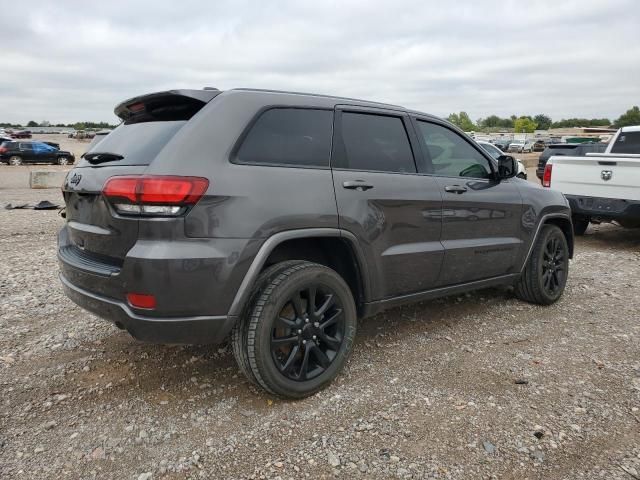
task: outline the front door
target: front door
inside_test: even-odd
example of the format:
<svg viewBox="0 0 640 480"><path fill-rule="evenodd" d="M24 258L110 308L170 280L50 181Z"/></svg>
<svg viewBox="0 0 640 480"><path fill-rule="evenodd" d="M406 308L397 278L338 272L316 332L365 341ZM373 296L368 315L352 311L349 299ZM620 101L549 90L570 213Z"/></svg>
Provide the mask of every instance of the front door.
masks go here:
<svg viewBox="0 0 640 480"><path fill-rule="evenodd" d="M34 155L35 161L40 162L52 162L55 158L55 153L57 150L47 144L43 143L33 143L32 146L34 151Z"/></svg>
<svg viewBox="0 0 640 480"><path fill-rule="evenodd" d="M437 284L443 257L443 248L440 241L441 229L441 196L435 178L417 173L416 162L420 157L413 154L419 147L415 133L408 117L401 112L344 106L337 109L335 118L332 163L334 185L341 228L354 234L358 239L367 258L368 268L372 281L372 301L431 289Z"/></svg>
<svg viewBox="0 0 640 480"><path fill-rule="evenodd" d="M513 179L496 181L493 163L481 148L459 133L434 120L416 120L416 128L431 169L443 198L443 223L441 240L445 250L442 272L439 283L443 286L484 279L516 272L516 262L522 243L519 233L522 205L521 197Z"/></svg>

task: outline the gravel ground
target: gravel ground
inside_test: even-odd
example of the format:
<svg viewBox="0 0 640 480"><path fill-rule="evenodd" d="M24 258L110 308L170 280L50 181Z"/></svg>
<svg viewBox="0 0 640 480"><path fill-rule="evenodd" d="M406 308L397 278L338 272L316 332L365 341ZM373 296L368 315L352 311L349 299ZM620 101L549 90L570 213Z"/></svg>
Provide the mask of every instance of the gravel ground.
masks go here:
<svg viewBox="0 0 640 480"><path fill-rule="evenodd" d="M227 346L157 346L138 343L123 332L74 306L62 293L57 278L54 235L63 222L56 212L0 210L0 444L0 478L92 478L127 479L241 478L388 478L639 479L640 467L640 232L607 225L590 228L586 237L578 239L566 294L558 304L545 308L519 302L504 290L494 289L394 309L362 322L349 366L332 386L311 398L295 402L277 400L250 386L238 372ZM21 200L60 200L58 191L0 190L0 205Z"/></svg>

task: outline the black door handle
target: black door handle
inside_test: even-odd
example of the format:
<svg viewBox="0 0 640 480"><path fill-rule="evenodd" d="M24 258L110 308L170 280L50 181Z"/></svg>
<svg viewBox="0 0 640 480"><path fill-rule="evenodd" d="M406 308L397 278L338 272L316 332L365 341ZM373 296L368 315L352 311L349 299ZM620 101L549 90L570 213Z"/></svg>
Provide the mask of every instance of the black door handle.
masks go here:
<svg viewBox="0 0 640 480"><path fill-rule="evenodd" d="M361 191L365 191L374 188L374 186L365 182L360 180L355 180L357 181L347 181L343 182L343 188L348 189L356 189Z"/></svg>
<svg viewBox="0 0 640 480"><path fill-rule="evenodd" d="M452 185L448 186L445 186L444 190L447 192L461 194L467 191L467 188L459 185Z"/></svg>

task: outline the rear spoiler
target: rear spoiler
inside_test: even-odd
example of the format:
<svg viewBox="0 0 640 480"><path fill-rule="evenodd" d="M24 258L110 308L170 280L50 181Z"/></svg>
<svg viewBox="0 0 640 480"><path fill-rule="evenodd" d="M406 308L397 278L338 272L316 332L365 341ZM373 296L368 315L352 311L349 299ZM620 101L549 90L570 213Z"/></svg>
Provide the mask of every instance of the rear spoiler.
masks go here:
<svg viewBox="0 0 640 480"><path fill-rule="evenodd" d="M148 94L128 99L116 106L114 113L127 124L154 121L188 120L207 103L221 93L219 89L185 90L172 90Z"/></svg>

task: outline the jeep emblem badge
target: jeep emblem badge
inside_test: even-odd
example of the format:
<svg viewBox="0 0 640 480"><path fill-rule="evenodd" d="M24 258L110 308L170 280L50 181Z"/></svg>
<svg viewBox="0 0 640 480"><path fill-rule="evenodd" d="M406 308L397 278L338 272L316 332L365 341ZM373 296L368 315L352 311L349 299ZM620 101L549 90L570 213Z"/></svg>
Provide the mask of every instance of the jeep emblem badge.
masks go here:
<svg viewBox="0 0 640 480"><path fill-rule="evenodd" d="M612 177L612 171L610 170L602 170L601 172L601 176L602 180L607 181L611 179Z"/></svg>
<svg viewBox="0 0 640 480"><path fill-rule="evenodd" d="M79 184L82 177L80 174L76 173L74 173L69 182L71 184L75 186L76 186Z"/></svg>

